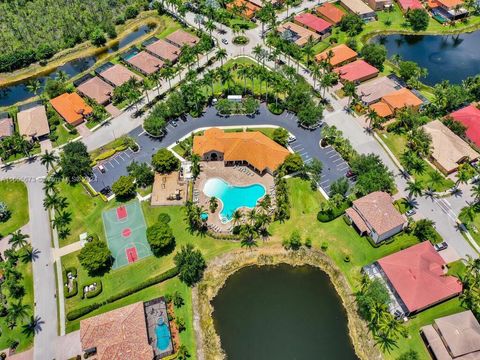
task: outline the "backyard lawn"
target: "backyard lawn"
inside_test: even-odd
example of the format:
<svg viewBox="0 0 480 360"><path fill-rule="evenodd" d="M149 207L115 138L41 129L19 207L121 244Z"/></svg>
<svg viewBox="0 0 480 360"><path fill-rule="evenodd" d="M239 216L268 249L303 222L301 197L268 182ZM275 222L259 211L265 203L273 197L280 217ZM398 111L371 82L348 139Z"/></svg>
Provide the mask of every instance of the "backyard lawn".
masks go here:
<svg viewBox="0 0 480 360"><path fill-rule="evenodd" d="M5 222L0 222L0 238L1 238L17 230L29 222L28 194L26 185L20 181L5 180L0 182L0 202L4 202L11 213L10 218Z"/></svg>

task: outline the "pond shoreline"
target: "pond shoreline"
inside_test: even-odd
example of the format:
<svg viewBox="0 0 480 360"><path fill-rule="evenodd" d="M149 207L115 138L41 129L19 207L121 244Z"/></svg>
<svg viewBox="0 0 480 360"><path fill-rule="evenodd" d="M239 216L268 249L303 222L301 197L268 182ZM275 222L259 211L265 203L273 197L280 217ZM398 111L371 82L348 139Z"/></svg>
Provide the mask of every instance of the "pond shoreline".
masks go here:
<svg viewBox="0 0 480 360"><path fill-rule="evenodd" d="M344 275L327 255L320 251L303 248L297 251L287 251L279 246L250 250L236 250L215 258L209 262L202 281L195 286L192 292L193 314L193 323L196 336L197 348L197 356L198 360L213 359L224 359L225 355L221 347L221 340L215 329L213 321L213 307L211 303L230 275L245 267L252 266L287 264L293 266L309 265L318 268L327 274L341 300L346 313L350 338L357 356L361 359L383 359L382 355L374 345L366 324L358 315L355 300L347 281Z"/></svg>

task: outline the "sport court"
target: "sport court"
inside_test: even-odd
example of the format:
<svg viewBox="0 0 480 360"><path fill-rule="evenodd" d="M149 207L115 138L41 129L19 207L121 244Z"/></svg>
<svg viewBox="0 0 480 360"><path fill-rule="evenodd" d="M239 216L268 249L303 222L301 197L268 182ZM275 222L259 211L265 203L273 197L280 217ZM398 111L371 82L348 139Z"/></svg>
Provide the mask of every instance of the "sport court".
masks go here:
<svg viewBox="0 0 480 360"><path fill-rule="evenodd" d="M116 208L104 211L102 215L103 219L105 233L109 249L110 249L115 260L113 265L113 269L117 269L146 257L152 255L149 245L146 238L146 225L142 210L138 201L133 201Z"/></svg>

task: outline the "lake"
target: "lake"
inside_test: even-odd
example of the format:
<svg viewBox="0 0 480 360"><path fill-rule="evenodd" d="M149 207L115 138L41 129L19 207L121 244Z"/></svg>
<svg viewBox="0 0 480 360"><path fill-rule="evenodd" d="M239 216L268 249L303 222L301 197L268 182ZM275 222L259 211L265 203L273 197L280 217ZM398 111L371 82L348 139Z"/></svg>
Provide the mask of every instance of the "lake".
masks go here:
<svg viewBox="0 0 480 360"><path fill-rule="evenodd" d="M434 85L444 80L448 80L452 83L459 83L469 76L480 74L480 31L456 35L447 35L443 36L437 35L396 35L378 36L371 41L383 44L387 47L388 57L398 54L405 60L409 60L417 62L420 66L428 69L429 75L421 81L428 85Z"/></svg>
<svg viewBox="0 0 480 360"><path fill-rule="evenodd" d="M231 275L212 302L215 328L221 339L222 346L229 360L244 359L307 360L316 359L357 360L356 356L348 334L346 314L340 299L326 273L312 266L292 266L284 264L276 266L253 266L244 268Z"/></svg>
<svg viewBox="0 0 480 360"><path fill-rule="evenodd" d="M73 77L89 69L99 60L106 55L115 51L128 45L150 31L149 25L143 25L136 30L130 33L115 43L103 52L98 54L73 60L53 70L49 73L41 76L23 80L17 84L4 87L0 87L0 107L9 106L33 97L33 94L25 87L29 80L34 79L39 80L42 88L41 93L46 82L49 78L55 78L59 71L63 71L67 74L69 78Z"/></svg>

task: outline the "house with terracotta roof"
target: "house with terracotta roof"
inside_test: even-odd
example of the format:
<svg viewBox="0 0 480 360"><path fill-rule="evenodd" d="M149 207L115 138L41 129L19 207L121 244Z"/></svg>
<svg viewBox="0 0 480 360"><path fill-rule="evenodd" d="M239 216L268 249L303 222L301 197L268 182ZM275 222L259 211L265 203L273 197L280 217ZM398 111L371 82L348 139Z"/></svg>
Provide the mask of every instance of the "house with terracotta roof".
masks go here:
<svg viewBox="0 0 480 360"><path fill-rule="evenodd" d="M397 2L401 9L403 13L405 13L410 10L417 9L424 9L423 5L422 4L419 0L397 0Z"/></svg>
<svg viewBox="0 0 480 360"><path fill-rule="evenodd" d="M45 108L43 105L35 105L17 113L17 118L18 130L19 134L25 137L30 140L40 140L48 136L50 132L48 120Z"/></svg>
<svg viewBox="0 0 480 360"><path fill-rule="evenodd" d="M139 302L99 315L85 319L80 321L80 337L82 350L91 355L92 360L150 360L154 359L154 352L152 347L149 342L143 302Z"/></svg>
<svg viewBox="0 0 480 360"><path fill-rule="evenodd" d="M381 76L363 83L357 86L356 91L357 96L364 105L368 106L378 102L385 96L394 92L402 88L402 87L394 78L386 76Z"/></svg>
<svg viewBox="0 0 480 360"><path fill-rule="evenodd" d="M95 101L100 105L104 105L110 102L113 92L114 88L109 84L97 76L96 76L89 79L77 86L77 91L82 95Z"/></svg>
<svg viewBox="0 0 480 360"><path fill-rule="evenodd" d="M172 33L165 38L166 41L180 48L185 45L192 47L196 45L200 40L199 37L196 36L188 32L181 29L178 30Z"/></svg>
<svg viewBox="0 0 480 360"><path fill-rule="evenodd" d="M475 105L470 105L451 113L449 117L463 124L466 128L466 137L478 147L480 148L480 110Z"/></svg>
<svg viewBox="0 0 480 360"><path fill-rule="evenodd" d="M50 100L50 103L57 112L69 125L76 126L80 124L84 121L93 113L93 109L76 93L65 93Z"/></svg>
<svg viewBox="0 0 480 360"><path fill-rule="evenodd" d="M124 66L119 64L114 64L114 65L103 71L99 73L99 76L108 83L114 87L120 86L124 84L128 81L133 78L137 80L137 81L141 81L142 79L141 77L130 70Z"/></svg>
<svg viewBox="0 0 480 360"><path fill-rule="evenodd" d="M341 5L351 13L355 14L362 18L363 20L367 21L371 21L376 19L376 15L375 11L361 0L340 0Z"/></svg>
<svg viewBox="0 0 480 360"><path fill-rule="evenodd" d="M358 53L353 50L344 44L340 44L324 51L320 53L315 56L315 60L318 62L327 61L329 62L331 66L335 67L344 65L353 61L357 59Z"/></svg>
<svg viewBox="0 0 480 360"><path fill-rule="evenodd" d="M175 64L180 55L180 49L176 46L162 39L159 39L153 43L146 46L146 51L164 61L169 61Z"/></svg>
<svg viewBox="0 0 480 360"><path fill-rule="evenodd" d="M461 19L467 17L469 14L468 10L464 6L463 0L430 0L432 4L429 4L430 9L431 8L434 15L440 16L448 21L453 21Z"/></svg>
<svg viewBox="0 0 480 360"><path fill-rule="evenodd" d="M421 99L410 90L405 88L401 88L385 95L383 95L380 101L369 106L373 110L377 113L377 115L383 118L388 118L394 116L400 109L410 108L414 110L418 110L423 103Z"/></svg>
<svg viewBox="0 0 480 360"><path fill-rule="evenodd" d="M323 3L322 5L318 6L315 10L317 14L329 22L334 25L337 25L342 19L342 18L347 14L338 7L331 3Z"/></svg>
<svg viewBox="0 0 480 360"><path fill-rule="evenodd" d="M320 39L320 35L315 32L301 26L292 22L288 21L278 26L277 30L281 35L282 39L292 42L301 47L305 45L309 40L316 42Z"/></svg>
<svg viewBox="0 0 480 360"><path fill-rule="evenodd" d="M142 51L137 54L126 60L125 61L136 70L147 76L152 74L158 71L163 67L164 63L162 60L151 54L146 51Z"/></svg>
<svg viewBox="0 0 480 360"><path fill-rule="evenodd" d="M480 359L480 324L470 309L459 313L439 318L434 320L433 324L424 326L420 329L420 333L430 353L433 353L435 359L442 360L469 360Z"/></svg>
<svg viewBox="0 0 480 360"><path fill-rule="evenodd" d="M463 163L476 161L479 157L479 154L474 150L462 139L453 132L439 120L434 120L422 126L426 133L430 135L432 140L432 151L430 155L431 160L437 168L445 174L450 174L456 171L459 165Z"/></svg>
<svg viewBox="0 0 480 360"><path fill-rule="evenodd" d="M260 7L249 1L245 0L234 0L234 1L227 3L226 8L231 11L239 14L243 17L247 19L252 19L260 8Z"/></svg>
<svg viewBox="0 0 480 360"><path fill-rule="evenodd" d="M377 76L379 72L379 70L373 66L363 60L359 59L347 64L340 67L335 68L334 71L339 75L340 79L353 82L357 82L359 83L373 78Z"/></svg>
<svg viewBox="0 0 480 360"><path fill-rule="evenodd" d="M456 277L448 275L446 263L429 241L425 241L382 258L376 262L363 268L370 277L375 276L383 281L392 297L391 311L394 307L402 315L411 315L459 295L462 290L462 284Z"/></svg>
<svg viewBox="0 0 480 360"><path fill-rule="evenodd" d="M14 132L14 127L13 120L5 113L1 113L0 116L0 140L6 137L12 136Z"/></svg>
<svg viewBox="0 0 480 360"><path fill-rule="evenodd" d="M203 135L194 136L193 147L193 152L197 154L205 161L223 161L226 166L240 164L244 164L248 165L261 174L267 173L272 174L282 165L285 159L290 153L287 149L277 143L262 133L257 131L247 132L239 132L227 133L220 129L216 128L212 128L205 131Z"/></svg>
<svg viewBox="0 0 480 360"><path fill-rule="evenodd" d="M357 230L362 235L369 236L375 243L379 243L395 235L403 230L407 223L407 219L394 207L392 198L388 193L377 191L356 200L352 202L352 207L346 210L346 216L350 219Z"/></svg>
<svg viewBox="0 0 480 360"><path fill-rule="evenodd" d="M303 13L294 17L294 22L297 24L317 33L323 38L324 38L330 34L332 26L333 25L325 20L310 13Z"/></svg>

